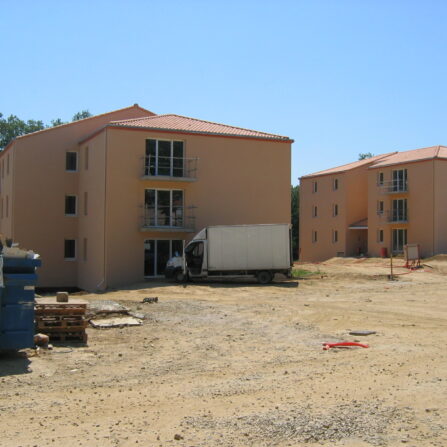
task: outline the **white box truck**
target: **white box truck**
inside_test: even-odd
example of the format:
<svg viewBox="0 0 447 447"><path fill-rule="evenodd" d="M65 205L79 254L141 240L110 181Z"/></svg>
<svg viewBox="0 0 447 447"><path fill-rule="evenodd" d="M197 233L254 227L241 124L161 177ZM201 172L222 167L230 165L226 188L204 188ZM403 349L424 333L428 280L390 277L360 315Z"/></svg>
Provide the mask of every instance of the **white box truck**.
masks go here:
<svg viewBox="0 0 447 447"><path fill-rule="evenodd" d="M185 246L183 257L177 256L172 258L168 261L165 272L165 276L180 281L197 278L231 278L254 277L262 284L269 283L277 272L290 277L293 261L291 243L291 224L261 224L252 225L212 226L203 229Z"/></svg>

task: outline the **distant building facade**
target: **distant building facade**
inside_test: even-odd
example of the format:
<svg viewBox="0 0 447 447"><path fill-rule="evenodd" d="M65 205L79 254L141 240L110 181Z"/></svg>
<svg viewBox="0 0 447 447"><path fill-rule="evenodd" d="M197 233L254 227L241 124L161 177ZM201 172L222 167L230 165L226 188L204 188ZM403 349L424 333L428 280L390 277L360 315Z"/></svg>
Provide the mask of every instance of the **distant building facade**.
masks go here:
<svg viewBox="0 0 447 447"><path fill-rule="evenodd" d="M18 137L0 153L0 232L41 255L44 264L39 271L39 287L77 287L88 290L99 290L126 285L163 274L166 262L171 255L182 250L183 242L191 239L195 232L208 225L227 224L290 223L290 200L291 140L286 137L174 115L157 115L136 105L127 108Z"/></svg>
<svg viewBox="0 0 447 447"><path fill-rule="evenodd" d="M379 256L384 253L401 253L407 243L420 244L422 257L427 257L439 253L447 253L447 159L447 147L435 146L408 151L388 153L327 170L304 176L300 179L300 260L317 262L336 256L353 256L362 255Z"/></svg>

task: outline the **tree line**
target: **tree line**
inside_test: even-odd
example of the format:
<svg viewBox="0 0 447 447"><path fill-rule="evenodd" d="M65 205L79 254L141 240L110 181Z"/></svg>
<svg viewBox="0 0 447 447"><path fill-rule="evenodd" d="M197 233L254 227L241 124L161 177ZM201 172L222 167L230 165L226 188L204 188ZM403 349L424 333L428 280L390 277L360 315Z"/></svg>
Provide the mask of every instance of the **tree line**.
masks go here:
<svg viewBox="0 0 447 447"><path fill-rule="evenodd" d="M2 113L0 113L0 150L4 149L10 141L19 136L45 129L45 128L54 127L69 123L63 121L59 118L52 120L49 125L45 125L43 121L39 120L28 120L26 121L21 119L15 115L9 115L8 117L4 117ZM72 122L80 120L92 116L92 114L87 110L83 110L73 115Z"/></svg>

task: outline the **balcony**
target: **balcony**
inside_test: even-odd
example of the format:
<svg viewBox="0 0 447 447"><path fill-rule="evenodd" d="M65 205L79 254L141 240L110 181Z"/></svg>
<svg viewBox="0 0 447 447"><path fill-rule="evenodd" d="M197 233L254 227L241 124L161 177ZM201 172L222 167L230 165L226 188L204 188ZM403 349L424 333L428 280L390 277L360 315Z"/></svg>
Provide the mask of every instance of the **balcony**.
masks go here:
<svg viewBox="0 0 447 447"><path fill-rule="evenodd" d="M143 160L142 179L169 181L192 182L197 180L198 158L170 157L166 157L144 156Z"/></svg>
<svg viewBox="0 0 447 447"><path fill-rule="evenodd" d="M178 207L170 213L162 208L145 207L141 229L141 231L174 232L195 232L195 219L194 212L195 206L190 206L185 208L181 207ZM185 209L187 210L187 214L185 214Z"/></svg>
<svg viewBox="0 0 447 447"><path fill-rule="evenodd" d="M409 219L408 218L408 209L393 209L395 210L391 210L387 211L387 222L390 223L408 223Z"/></svg>
<svg viewBox="0 0 447 447"><path fill-rule="evenodd" d="M382 194L396 194L407 193L408 191L408 181L406 180L394 180L390 181L384 182L378 185L380 189Z"/></svg>

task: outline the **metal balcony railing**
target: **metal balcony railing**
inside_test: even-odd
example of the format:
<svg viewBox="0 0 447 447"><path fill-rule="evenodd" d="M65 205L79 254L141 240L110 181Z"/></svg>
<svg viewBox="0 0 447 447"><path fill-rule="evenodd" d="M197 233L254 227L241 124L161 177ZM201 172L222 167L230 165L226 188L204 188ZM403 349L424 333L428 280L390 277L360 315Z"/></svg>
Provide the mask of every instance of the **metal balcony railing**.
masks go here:
<svg viewBox="0 0 447 447"><path fill-rule="evenodd" d="M397 209L395 210L391 210L387 211L387 221L390 223L407 223L408 221L408 209L403 210L401 209Z"/></svg>
<svg viewBox="0 0 447 447"><path fill-rule="evenodd" d="M391 181L387 181L382 183L378 185L380 188L382 193L389 194L405 193L408 192L408 181L404 180L393 180Z"/></svg>
<svg viewBox="0 0 447 447"><path fill-rule="evenodd" d="M168 178L171 180L184 180L192 181L197 179L198 158L170 157L165 157L145 156L143 159L143 177L161 177Z"/></svg>
<svg viewBox="0 0 447 447"><path fill-rule="evenodd" d="M153 207L145 207L144 211L142 227L145 229L173 231L195 231L195 225L194 206L187 207L176 207L171 210L160 207L156 209ZM185 214L185 209L187 210L187 214Z"/></svg>

